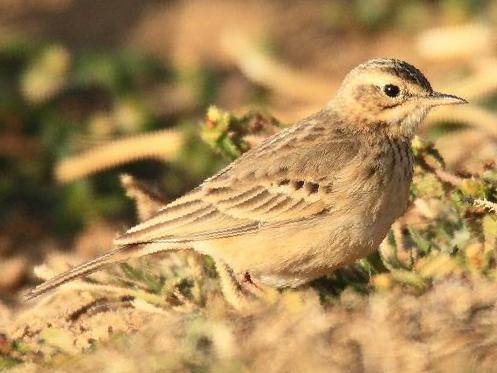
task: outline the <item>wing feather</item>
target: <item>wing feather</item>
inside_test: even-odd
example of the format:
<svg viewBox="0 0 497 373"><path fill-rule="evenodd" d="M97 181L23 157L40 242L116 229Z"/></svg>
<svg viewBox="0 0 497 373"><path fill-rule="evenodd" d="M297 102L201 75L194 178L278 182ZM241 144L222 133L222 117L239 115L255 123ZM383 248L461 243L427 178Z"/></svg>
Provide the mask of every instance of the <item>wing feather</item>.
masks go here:
<svg viewBox="0 0 497 373"><path fill-rule="evenodd" d="M311 117L285 131L286 135L278 134L259 147L249 152L206 181L193 191L164 207L148 220L130 229L115 241L119 245L149 242L181 242L221 238L250 233L276 225L284 224L303 219L310 219L331 209L333 202L330 180L336 175L338 179L342 171L356 156L358 152L357 142L351 137L344 136L342 131L327 131L327 137L321 133L320 143L316 143L315 136L310 136L317 121ZM293 152L281 151L288 146L292 146Z"/></svg>

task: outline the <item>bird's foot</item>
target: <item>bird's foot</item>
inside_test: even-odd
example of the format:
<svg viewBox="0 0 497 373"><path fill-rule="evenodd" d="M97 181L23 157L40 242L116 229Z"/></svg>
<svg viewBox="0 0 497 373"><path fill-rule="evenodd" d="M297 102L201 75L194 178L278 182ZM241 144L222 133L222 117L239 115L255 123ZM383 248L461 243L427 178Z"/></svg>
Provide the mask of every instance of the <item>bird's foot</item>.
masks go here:
<svg viewBox="0 0 497 373"><path fill-rule="evenodd" d="M227 302L235 309L243 313L251 313L255 311L265 304L273 303L277 291L257 283L253 280L249 273L245 272L241 278L237 278L231 269L224 263L217 259L216 264L217 270L220 280L222 292Z"/></svg>
<svg viewBox="0 0 497 373"><path fill-rule="evenodd" d="M242 288L243 289L247 291L249 293L257 297L259 297L264 294L264 289L262 285L257 284L252 278L249 272L245 272L239 282Z"/></svg>

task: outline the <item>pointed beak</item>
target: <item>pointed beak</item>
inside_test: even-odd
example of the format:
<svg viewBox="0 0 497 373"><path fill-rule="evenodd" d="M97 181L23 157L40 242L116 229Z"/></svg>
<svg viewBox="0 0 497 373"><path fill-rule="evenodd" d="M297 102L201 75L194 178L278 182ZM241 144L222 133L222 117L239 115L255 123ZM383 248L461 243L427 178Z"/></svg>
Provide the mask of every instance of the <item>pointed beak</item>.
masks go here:
<svg viewBox="0 0 497 373"><path fill-rule="evenodd" d="M433 92L424 98L431 106L447 105L464 104L468 103L468 101L462 98L458 97L454 95L437 92Z"/></svg>

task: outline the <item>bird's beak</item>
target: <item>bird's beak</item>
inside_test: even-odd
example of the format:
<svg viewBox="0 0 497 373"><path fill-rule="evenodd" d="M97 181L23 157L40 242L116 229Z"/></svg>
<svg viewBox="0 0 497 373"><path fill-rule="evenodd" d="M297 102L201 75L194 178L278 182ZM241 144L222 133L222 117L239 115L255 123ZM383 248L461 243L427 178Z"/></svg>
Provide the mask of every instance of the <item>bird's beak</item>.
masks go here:
<svg viewBox="0 0 497 373"><path fill-rule="evenodd" d="M454 95L441 93L439 92L434 91L424 98L431 106L448 105L460 104L464 104L468 103L468 101L462 98L458 97Z"/></svg>

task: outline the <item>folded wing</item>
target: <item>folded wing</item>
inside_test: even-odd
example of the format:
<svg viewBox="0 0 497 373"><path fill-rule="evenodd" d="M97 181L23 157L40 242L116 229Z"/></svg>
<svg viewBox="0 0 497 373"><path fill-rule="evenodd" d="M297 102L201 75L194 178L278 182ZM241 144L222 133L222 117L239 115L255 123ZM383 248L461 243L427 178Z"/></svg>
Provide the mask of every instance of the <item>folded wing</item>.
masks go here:
<svg viewBox="0 0 497 373"><path fill-rule="evenodd" d="M148 220L130 229L114 242L118 245L123 245L154 242L183 242L214 239L252 233L276 225L284 224L298 220L309 219L332 209L334 175L339 178L340 173L357 156L358 148L356 142L340 133L329 131L320 132L321 140L316 142L315 122L311 117L269 139L259 147L247 153L191 192L164 207Z"/></svg>

